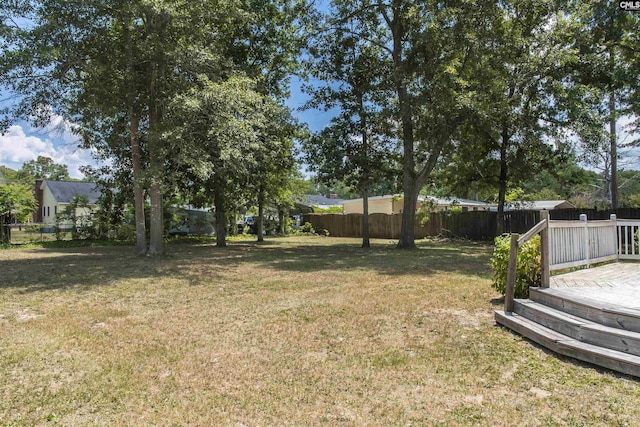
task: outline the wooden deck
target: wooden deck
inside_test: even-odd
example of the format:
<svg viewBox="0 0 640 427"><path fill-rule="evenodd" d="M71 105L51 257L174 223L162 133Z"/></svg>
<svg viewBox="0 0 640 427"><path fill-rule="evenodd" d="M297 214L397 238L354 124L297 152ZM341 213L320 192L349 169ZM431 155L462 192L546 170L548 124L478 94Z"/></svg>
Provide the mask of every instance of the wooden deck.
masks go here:
<svg viewBox="0 0 640 427"><path fill-rule="evenodd" d="M626 262L617 262L593 268L578 270L573 272L552 276L550 278L549 287L557 289L566 288L588 288L592 290L594 295L598 294L597 289L602 288L637 288L637 293L635 299L640 301L640 263ZM600 293L604 299L611 291L604 291Z"/></svg>
<svg viewBox="0 0 640 427"><path fill-rule="evenodd" d="M640 263L628 263L624 262L605 265L550 277L549 288L531 288L529 300L515 300L514 312L496 311L497 322L558 353L634 376L640 377Z"/></svg>

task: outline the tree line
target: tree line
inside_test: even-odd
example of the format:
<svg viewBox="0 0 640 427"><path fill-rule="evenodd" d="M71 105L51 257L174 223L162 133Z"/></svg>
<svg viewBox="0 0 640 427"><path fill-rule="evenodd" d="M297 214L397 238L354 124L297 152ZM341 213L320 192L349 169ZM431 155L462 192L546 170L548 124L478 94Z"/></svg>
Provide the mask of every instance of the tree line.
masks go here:
<svg viewBox="0 0 640 427"><path fill-rule="evenodd" d="M21 116L44 125L54 112L70 120L83 143L112 164L90 174L118 186L118 195L134 204L138 255L162 253L164 203L176 197L191 204L214 206L219 246L225 245L225 214L247 200L254 200L261 213L269 200L283 215L296 187L296 148L320 182L342 181L364 199L365 214L368 196L391 187L403 193L403 222L398 248L415 247L413 227L419 191L431 186L479 192L496 189L500 215L510 194L536 177L570 180L576 159L589 162L603 169L605 198L614 209L619 204L618 149L636 143L619 137L638 129L639 14L622 9L617 2L545 0L470 1L334 0L322 5L299 0L107 1L16 0L0 5L0 37L3 52L0 67L0 83L21 97L4 111L4 125ZM292 74L307 78L308 108L338 111L328 127L309 135L284 106ZM145 202L150 199L150 231L145 227ZM367 220L363 222L363 246L368 246Z"/></svg>
<svg viewBox="0 0 640 427"><path fill-rule="evenodd" d="M192 204L214 205L219 227L238 196L250 191L257 193L261 206L268 196L286 198L286 184L282 184L293 172L292 141L300 129L282 103L286 93L286 78L294 70L302 43L297 16L304 16L305 3L290 0L256 1L129 1L65 0L21 1L3 2L0 32L3 44L0 83L21 96L7 111L5 125L15 117L29 118L37 124L47 123L53 113L61 115L73 123L84 147L93 149L100 158L110 160L110 166L86 172L100 182L116 184L119 197L125 197L135 208L136 250L139 255L163 253L164 224L163 207L168 197L178 196ZM217 229L218 245L225 245L224 226ZM145 224L145 200L149 200L149 231Z"/></svg>
<svg viewBox="0 0 640 427"><path fill-rule="evenodd" d="M604 198L613 209L619 205L618 148L637 145L637 141L620 139L622 129L627 136L638 129L639 14L624 10L615 2L589 1L437 1L371 0L351 1L333 0L328 10L320 16L321 28L311 42L308 70L321 83L308 86L312 106L340 110L333 122L306 143L306 159L324 183L339 178L358 191L367 213L367 197L389 172L397 177L404 200L402 230L398 247L414 247L413 225L417 196L424 187L460 197L497 192L499 217L504 211L505 203L527 185L535 187L547 179L565 184L571 180L589 180L576 164L577 159L602 169ZM368 246L365 214L363 246Z"/></svg>

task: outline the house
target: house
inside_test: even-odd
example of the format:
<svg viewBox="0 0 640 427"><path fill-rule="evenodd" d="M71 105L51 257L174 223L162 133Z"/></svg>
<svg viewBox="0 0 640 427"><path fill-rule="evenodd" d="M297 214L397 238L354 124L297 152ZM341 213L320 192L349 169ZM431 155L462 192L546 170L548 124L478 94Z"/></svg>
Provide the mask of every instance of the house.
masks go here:
<svg viewBox="0 0 640 427"><path fill-rule="evenodd" d="M332 194L328 197L321 195L305 195L302 203L308 206L323 209L328 209L332 207L341 207L342 205L343 199L339 199L336 194Z"/></svg>
<svg viewBox="0 0 640 427"><path fill-rule="evenodd" d="M577 207L569 202L565 200L544 200L542 201L513 201L505 203L505 211L523 210L544 211L554 210L561 209L573 209ZM492 208L492 210L497 210L497 208Z"/></svg>
<svg viewBox="0 0 640 427"><path fill-rule="evenodd" d="M38 207L34 214L34 222L45 224L45 228L52 228L56 223L56 216L65 211L66 207L70 204L75 196L85 196L88 200L89 208L78 208L76 212L77 217L89 214L95 209L98 199L101 194L95 183L87 182L57 181L45 180L36 180L35 190L35 194ZM62 227L69 226L71 224L62 224Z"/></svg>
<svg viewBox="0 0 640 427"><path fill-rule="evenodd" d="M428 203L431 210L438 211L444 211L449 210L454 207L458 207L465 211L488 211L493 205L487 203L474 200L454 198L439 198L430 196L424 197L419 195L418 200L418 206L423 203ZM404 200L402 195L387 195L379 196L369 197L369 213L402 214ZM363 198L358 199L346 200L342 201L343 209L343 213L347 214L354 213L363 213Z"/></svg>
<svg viewBox="0 0 640 427"><path fill-rule="evenodd" d="M338 207L342 208L343 199L338 199L336 194L331 194L329 198L323 195L304 195L301 201L296 202L294 208L290 210L291 215L300 214L312 213L318 210L326 210L333 207Z"/></svg>

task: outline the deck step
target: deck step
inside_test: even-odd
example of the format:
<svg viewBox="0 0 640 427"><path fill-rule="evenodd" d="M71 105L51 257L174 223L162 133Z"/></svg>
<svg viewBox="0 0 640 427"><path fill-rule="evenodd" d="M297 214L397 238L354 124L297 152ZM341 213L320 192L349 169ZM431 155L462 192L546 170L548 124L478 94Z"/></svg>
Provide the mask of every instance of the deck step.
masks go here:
<svg viewBox="0 0 640 427"><path fill-rule="evenodd" d="M576 316L530 300L515 300L514 312L545 327L582 342L635 355L640 357L640 333L607 326Z"/></svg>
<svg viewBox="0 0 640 427"><path fill-rule="evenodd" d="M495 311L495 318L496 322L545 347L557 353L633 376L640 377L640 357L630 354L597 346L577 340L541 325L516 313L509 313L502 311Z"/></svg>
<svg viewBox="0 0 640 427"><path fill-rule="evenodd" d="M552 290L532 287L529 290L531 300L581 318L610 327L636 332L640 332L640 310L626 308L606 303L598 303L592 300L575 296L566 296L560 295Z"/></svg>

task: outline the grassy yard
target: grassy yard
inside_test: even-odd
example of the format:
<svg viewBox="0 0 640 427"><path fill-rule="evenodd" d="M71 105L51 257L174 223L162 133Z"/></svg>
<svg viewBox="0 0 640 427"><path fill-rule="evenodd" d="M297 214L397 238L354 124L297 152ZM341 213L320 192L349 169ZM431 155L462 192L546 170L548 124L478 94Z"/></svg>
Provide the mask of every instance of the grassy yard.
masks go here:
<svg viewBox="0 0 640 427"><path fill-rule="evenodd" d="M637 380L551 354L493 323L493 312L502 302L490 286L489 246L469 243L421 242L417 251L399 251L388 241L377 240L371 250L361 250L357 239L295 237L270 240L260 246L254 242L234 242L222 250L207 242L171 244L165 257L137 259L131 246L109 247L12 249L0 251L0 425L27 425L300 426L517 425L528 426L635 425L640 418L640 384Z"/></svg>

